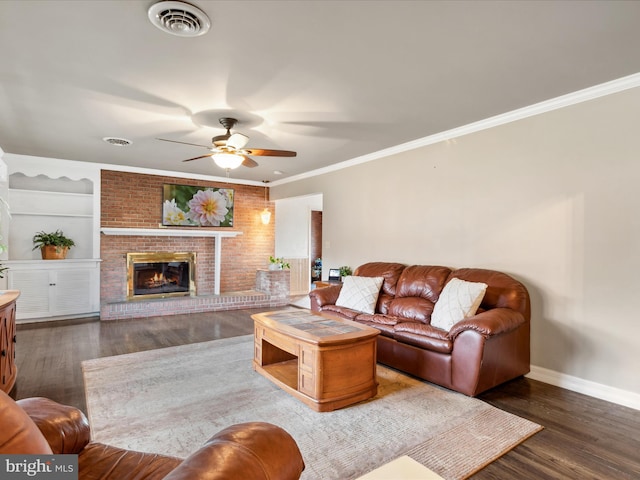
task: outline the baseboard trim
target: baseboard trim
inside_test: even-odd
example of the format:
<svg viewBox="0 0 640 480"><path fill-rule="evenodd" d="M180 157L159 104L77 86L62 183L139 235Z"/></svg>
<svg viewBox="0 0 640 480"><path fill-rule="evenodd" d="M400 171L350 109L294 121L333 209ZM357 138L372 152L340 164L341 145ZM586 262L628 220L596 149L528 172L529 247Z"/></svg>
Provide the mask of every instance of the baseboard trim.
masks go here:
<svg viewBox="0 0 640 480"><path fill-rule="evenodd" d="M531 372L526 377L563 388L607 401L638 410L640 410L640 394L601 384L537 366L531 364Z"/></svg>

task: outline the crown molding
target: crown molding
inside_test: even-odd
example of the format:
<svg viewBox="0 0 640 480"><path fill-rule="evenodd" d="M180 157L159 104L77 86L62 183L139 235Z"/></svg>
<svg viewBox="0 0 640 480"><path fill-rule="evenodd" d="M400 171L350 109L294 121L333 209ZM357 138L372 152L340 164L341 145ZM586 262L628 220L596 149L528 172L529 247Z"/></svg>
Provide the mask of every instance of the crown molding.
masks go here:
<svg viewBox="0 0 640 480"><path fill-rule="evenodd" d="M574 105L630 89L640 87L640 72L631 75L597 85L518 109L432 135L374 152L332 165L283 179L270 182L272 187L297 181L341 170L353 166L449 140L523 119Z"/></svg>

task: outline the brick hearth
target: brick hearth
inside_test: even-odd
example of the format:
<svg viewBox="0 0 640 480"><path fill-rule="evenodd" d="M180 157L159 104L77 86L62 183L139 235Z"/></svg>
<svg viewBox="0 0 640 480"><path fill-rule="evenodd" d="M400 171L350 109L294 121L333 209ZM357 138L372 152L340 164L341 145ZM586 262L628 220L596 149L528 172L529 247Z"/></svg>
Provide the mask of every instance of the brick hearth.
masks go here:
<svg viewBox="0 0 640 480"><path fill-rule="evenodd" d="M235 292L218 295L211 295L157 299L138 301L134 300L101 304L100 320L112 320L195 313L253 308L277 309L289 303L290 279L290 272L286 270L279 271L257 270L256 275L256 290Z"/></svg>
<svg viewBox="0 0 640 480"><path fill-rule="evenodd" d="M246 291L244 292L236 292L217 295L146 300L142 301L133 301L105 304L101 306L100 316L101 320L109 320L141 318L179 314L200 313L205 312L252 308L276 309L288 304L289 296L270 295L256 291Z"/></svg>

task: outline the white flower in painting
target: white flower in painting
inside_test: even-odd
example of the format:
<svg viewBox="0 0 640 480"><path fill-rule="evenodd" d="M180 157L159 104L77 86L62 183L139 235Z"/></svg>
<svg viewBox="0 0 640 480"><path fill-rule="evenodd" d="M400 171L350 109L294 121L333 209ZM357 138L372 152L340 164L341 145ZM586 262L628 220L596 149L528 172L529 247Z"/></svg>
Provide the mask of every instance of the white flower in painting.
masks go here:
<svg viewBox="0 0 640 480"><path fill-rule="evenodd" d="M221 189L219 191L225 199L226 201L226 206L230 209L233 205L233 190L229 189Z"/></svg>
<svg viewBox="0 0 640 480"><path fill-rule="evenodd" d="M163 205L163 225L186 225L190 222L188 222L187 214L178 207L176 204L175 199L170 200L166 200Z"/></svg>
<svg viewBox="0 0 640 480"><path fill-rule="evenodd" d="M208 190L204 190L196 193L188 203L189 207L188 218L202 226L220 226L220 223L224 221L228 211L226 198L218 191Z"/></svg>

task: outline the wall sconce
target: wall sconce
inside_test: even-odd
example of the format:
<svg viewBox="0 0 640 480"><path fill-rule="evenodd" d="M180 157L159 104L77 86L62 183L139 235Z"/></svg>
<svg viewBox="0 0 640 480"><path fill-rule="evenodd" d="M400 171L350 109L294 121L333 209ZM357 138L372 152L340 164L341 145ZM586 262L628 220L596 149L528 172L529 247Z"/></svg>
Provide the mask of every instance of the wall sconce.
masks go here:
<svg viewBox="0 0 640 480"><path fill-rule="evenodd" d="M264 201L265 207L261 214L260 213L262 224L266 225L270 223L271 213L268 209L267 206L267 186L268 180L263 180L264 185L265 183L264 192L264 196L265 194Z"/></svg>

